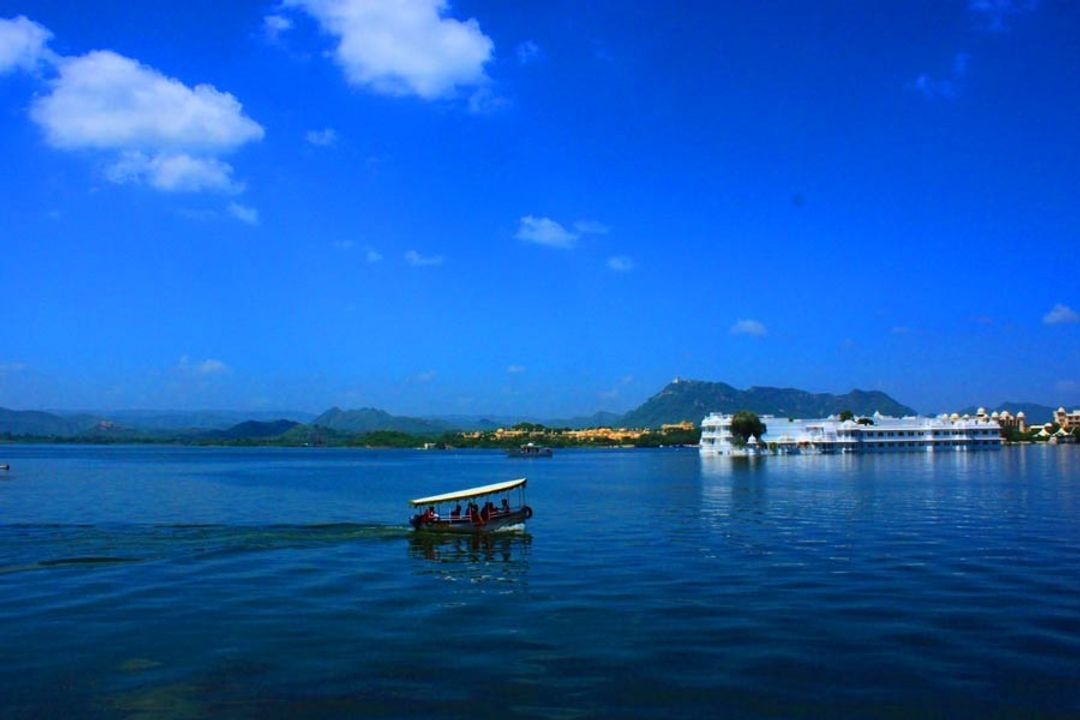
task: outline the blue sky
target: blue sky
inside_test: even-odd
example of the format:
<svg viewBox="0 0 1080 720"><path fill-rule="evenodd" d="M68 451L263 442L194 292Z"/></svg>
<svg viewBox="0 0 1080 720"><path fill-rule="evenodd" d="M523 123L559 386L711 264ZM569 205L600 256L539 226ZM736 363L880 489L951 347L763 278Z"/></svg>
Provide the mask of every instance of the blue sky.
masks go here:
<svg viewBox="0 0 1080 720"><path fill-rule="evenodd" d="M1044 0L824 1L691 3L288 0L284 3L0 1L0 328L0 407L306 409L375 406L397 413L519 413L546 417L634 407L674 376L832 392L878 388L925 412L1012 400L1080 404L1080 201L1080 4Z"/></svg>

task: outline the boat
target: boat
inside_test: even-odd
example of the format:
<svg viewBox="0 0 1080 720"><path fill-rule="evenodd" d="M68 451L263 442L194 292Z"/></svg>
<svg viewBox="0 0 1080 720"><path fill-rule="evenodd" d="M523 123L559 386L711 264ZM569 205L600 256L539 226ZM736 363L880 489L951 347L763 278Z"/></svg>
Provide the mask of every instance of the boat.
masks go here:
<svg viewBox="0 0 1080 720"><path fill-rule="evenodd" d="M525 522L532 517L533 511L525 502L525 487L528 479L523 477L514 480L410 500L412 508L427 508L411 516L409 523L417 532L473 534L524 529ZM513 506L510 501L511 494L516 494L517 503ZM501 498L499 505L494 501Z"/></svg>
<svg viewBox="0 0 1080 720"><path fill-rule="evenodd" d="M517 448L512 448L507 451L508 457L551 457L554 453L550 447L542 446L529 442Z"/></svg>

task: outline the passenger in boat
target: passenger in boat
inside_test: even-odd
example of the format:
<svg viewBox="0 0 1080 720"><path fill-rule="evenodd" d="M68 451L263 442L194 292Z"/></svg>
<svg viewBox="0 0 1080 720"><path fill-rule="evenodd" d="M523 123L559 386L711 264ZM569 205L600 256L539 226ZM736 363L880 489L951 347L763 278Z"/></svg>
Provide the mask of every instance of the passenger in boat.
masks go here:
<svg viewBox="0 0 1080 720"><path fill-rule="evenodd" d="M481 521L486 523L490 518L490 507L491 503L488 500L484 505L479 514Z"/></svg>
<svg viewBox="0 0 1080 720"><path fill-rule="evenodd" d="M478 510L478 506L474 503L470 503L468 511L470 521L475 525L481 525L485 523L486 519L482 518Z"/></svg>
<svg viewBox="0 0 1080 720"><path fill-rule="evenodd" d="M507 514L511 513L511 509L507 498L504 497L501 502L501 512Z"/></svg>
<svg viewBox="0 0 1080 720"><path fill-rule="evenodd" d="M462 505L458 504L451 512L451 518L456 519L460 518L461 514L461 506Z"/></svg>

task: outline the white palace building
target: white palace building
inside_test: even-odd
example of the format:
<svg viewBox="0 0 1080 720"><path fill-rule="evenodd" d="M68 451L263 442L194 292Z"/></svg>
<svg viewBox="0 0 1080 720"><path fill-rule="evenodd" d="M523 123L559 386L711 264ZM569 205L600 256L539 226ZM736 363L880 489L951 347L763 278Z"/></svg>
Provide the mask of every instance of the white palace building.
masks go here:
<svg viewBox="0 0 1080 720"><path fill-rule="evenodd" d="M821 419L795 419L765 415L760 418L767 428L760 438L751 437L744 447L735 446L731 429L732 415L711 413L703 419L700 446L700 455L831 454L836 453L965 451L977 449L998 449L1002 446L1001 429L997 419L989 418L982 408L976 416L940 415L932 418L920 417L893 418L876 413L870 418L874 424L861 424L852 420L841 421L836 415Z"/></svg>

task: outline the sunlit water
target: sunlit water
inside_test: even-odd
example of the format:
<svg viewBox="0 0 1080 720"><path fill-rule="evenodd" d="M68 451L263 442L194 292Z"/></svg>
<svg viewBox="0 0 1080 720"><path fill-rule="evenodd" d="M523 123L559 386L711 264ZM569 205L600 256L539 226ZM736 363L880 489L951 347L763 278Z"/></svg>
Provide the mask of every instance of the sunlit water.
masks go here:
<svg viewBox="0 0 1080 720"><path fill-rule="evenodd" d="M512 460L494 452L57 447L0 445L0 460L13 468L0 476L0 714L4 717L170 718L437 717L985 717L1080 716L1080 447L1006 448L999 452L702 460L694 450L560 451L551 459ZM529 502L537 511L525 534L425 541L408 531L406 498L509 479L528 474Z"/></svg>

